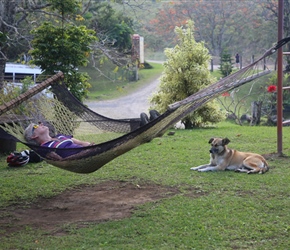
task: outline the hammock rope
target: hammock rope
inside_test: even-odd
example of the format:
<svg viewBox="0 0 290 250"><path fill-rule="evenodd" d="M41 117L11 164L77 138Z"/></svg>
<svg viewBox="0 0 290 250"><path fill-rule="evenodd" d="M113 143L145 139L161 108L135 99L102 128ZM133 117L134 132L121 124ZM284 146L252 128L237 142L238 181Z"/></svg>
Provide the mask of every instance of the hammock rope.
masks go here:
<svg viewBox="0 0 290 250"><path fill-rule="evenodd" d="M290 36L279 42L256 61L234 73L203 89L183 100L170 105L167 110L157 118L141 127L139 125L140 119L122 119L118 120L106 117L93 112L74 98L62 82L63 76L61 72L48 79L44 82L31 89L26 93L12 100L9 103L0 105L0 115L5 114L13 108L27 100L43 89L49 86L57 97L69 110L77 115L81 120L89 122L98 128L110 131L124 132L125 134L115 139L91 146L75 149L46 148L29 144L21 138L16 138L32 149L44 158L50 164L68 171L79 173L90 173L95 171L114 159L138 146L164 134L172 126L190 113L196 110L209 101L227 91L231 90L257 78L269 73L271 71L267 70L258 73L254 70L262 60L276 52L281 47L285 44L290 41ZM59 152L64 151L68 152L73 149L74 154L65 158L59 157ZM21 122L21 126L26 125Z"/></svg>

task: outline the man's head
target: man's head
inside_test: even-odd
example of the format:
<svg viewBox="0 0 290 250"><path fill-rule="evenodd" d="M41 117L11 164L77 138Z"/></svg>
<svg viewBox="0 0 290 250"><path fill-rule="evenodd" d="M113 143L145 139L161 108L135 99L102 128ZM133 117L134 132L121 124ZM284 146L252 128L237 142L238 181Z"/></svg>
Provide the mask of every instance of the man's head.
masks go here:
<svg viewBox="0 0 290 250"><path fill-rule="evenodd" d="M40 145L42 142L43 135L44 136L45 136L49 134L49 129L41 123L39 124L31 123L25 130L24 135L25 139L28 143L36 145Z"/></svg>

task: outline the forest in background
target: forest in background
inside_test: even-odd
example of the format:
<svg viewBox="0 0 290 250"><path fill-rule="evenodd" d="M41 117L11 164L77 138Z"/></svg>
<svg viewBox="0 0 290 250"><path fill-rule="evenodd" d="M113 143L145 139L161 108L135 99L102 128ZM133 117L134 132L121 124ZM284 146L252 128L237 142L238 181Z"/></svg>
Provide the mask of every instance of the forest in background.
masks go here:
<svg viewBox="0 0 290 250"><path fill-rule="evenodd" d="M164 60L164 49L174 47L178 42L174 31L176 27L184 26L188 20L193 20L195 25L194 39L198 42L203 41L213 59L215 64L219 64L221 55L225 50L234 57L237 52L243 59L244 65L251 62L253 56L258 57L277 42L278 1L274 0L239 1L233 0L198 0L194 1L132 0L123 1L119 0L79 0L76 14L65 17L66 22L84 26L95 31L97 39L91 46L92 52L87 59L94 68L96 75L104 76L109 80L113 80L104 72L107 68L103 66L110 62L116 67L109 67L114 73L122 68L130 68L132 49L131 36L136 33L144 37L145 59ZM31 31L40 26L43 22L48 21L60 26L62 22L57 22L57 18L64 18L55 14L55 9L51 9L52 4L66 8L66 4L70 4L74 0L42 0L34 1L22 0L18 1L2 0L0 4L0 67L3 61L27 63L23 60L28 57L33 47L31 43L34 37ZM284 37L289 36L290 28L290 8L289 0L284 0ZM289 51L288 44L283 49ZM275 62L275 55L272 61Z"/></svg>
<svg viewBox="0 0 290 250"><path fill-rule="evenodd" d="M162 52L167 47L171 47L176 46L177 42L174 30L176 26L184 26L189 19L194 21L195 25L195 39L197 42L204 41L210 53L217 63L222 52L226 50L234 56L237 52L247 60L245 62L249 63L253 55L261 55L277 41L278 1L267 0L247 1L236 1L232 0L216 1L179 1L151 1L146 10L145 6L142 11L136 12L134 30L144 37L146 52L150 54ZM284 37L289 36L289 0L284 0ZM286 48L287 52L290 49Z"/></svg>
<svg viewBox="0 0 290 250"><path fill-rule="evenodd" d="M125 1L113 0L83 0L78 2L82 5L79 15L83 17L83 24L90 28L98 26L97 37L103 37L116 31L115 19L119 19L120 25L125 22L132 29L131 33L137 33L144 37L146 51L155 52L163 52L164 48L175 46L177 42L174 30L176 26L184 26L188 20L193 20L195 24L195 38L197 42L204 41L210 53L214 57L218 57L225 48L233 54L237 52L244 55L249 55L260 54L277 41L278 1L274 0L239 1L233 0L208 0L204 1L198 0L194 1L180 0L174 1L150 0L131 0ZM22 33L22 40L26 40L27 44L22 41L22 46L13 46L10 40L10 60L14 60L20 54L27 53L29 46L29 40L33 38L30 33L30 30L41 24L45 19L52 19L53 15L49 17L49 13L45 16L41 15L40 9L33 8L32 12L26 11L27 15L26 21L22 25L17 27L18 34ZM289 36L290 10L289 0L284 0L284 36ZM23 1L13 1L18 9L31 5L30 1L21 0ZM39 5L45 6L50 1L33 1ZM114 10L102 8L99 6L105 4L110 5ZM119 40L122 38L121 34L127 32L126 30L119 30ZM0 22L5 20L5 13L1 13L2 18ZM11 0L3 0L12 6ZM0 32L4 25L3 23L0 27ZM14 12L16 16L20 13ZM107 45L109 48L109 41L107 41ZM120 41L114 41L116 42L120 45ZM1 50L5 47L3 43ZM122 12L122 17L118 14Z"/></svg>

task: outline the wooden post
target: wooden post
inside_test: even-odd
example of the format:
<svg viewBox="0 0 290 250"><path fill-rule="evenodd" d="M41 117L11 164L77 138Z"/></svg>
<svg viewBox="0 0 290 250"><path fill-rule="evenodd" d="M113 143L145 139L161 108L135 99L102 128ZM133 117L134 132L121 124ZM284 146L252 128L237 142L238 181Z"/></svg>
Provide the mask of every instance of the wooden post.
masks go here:
<svg viewBox="0 0 290 250"><path fill-rule="evenodd" d="M282 156L282 143L283 113L283 82L283 49L282 47L277 50L278 55L277 62L277 95L277 153ZM284 4L283 0L279 0L278 5L278 41L280 41L283 37L283 18L284 10L283 6Z"/></svg>

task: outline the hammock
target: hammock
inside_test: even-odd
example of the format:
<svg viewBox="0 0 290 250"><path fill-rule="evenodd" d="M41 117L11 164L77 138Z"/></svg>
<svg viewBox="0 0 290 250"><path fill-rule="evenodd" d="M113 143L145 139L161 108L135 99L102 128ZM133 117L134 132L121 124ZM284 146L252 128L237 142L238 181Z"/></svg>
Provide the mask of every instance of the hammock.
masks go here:
<svg viewBox="0 0 290 250"><path fill-rule="evenodd" d="M60 72L16 98L0 106L0 115L4 114L8 111L34 96L41 91L49 86L51 86L53 92L71 111L83 120L88 122L99 128L110 131L125 132L125 134L115 139L91 146L75 149L46 148L29 144L22 138L17 133L13 133L16 126L7 126L6 131L16 137L20 141L32 149L40 155L50 164L63 169L77 173L90 173L95 171L114 159L138 146L164 134L167 130L183 118L209 101L225 92L238 87L246 83L269 73L269 69L257 73L254 69L262 60L276 52L278 48L290 41L290 37L287 37L268 50L263 56L254 62L233 74L226 77L181 101L174 103L168 107L167 111L162 114L157 118L143 126L139 127L140 119L125 119L117 120L102 116L92 111L76 100L61 81L64 74ZM61 158L58 153L62 151L70 152L72 149L74 154L65 158Z"/></svg>

